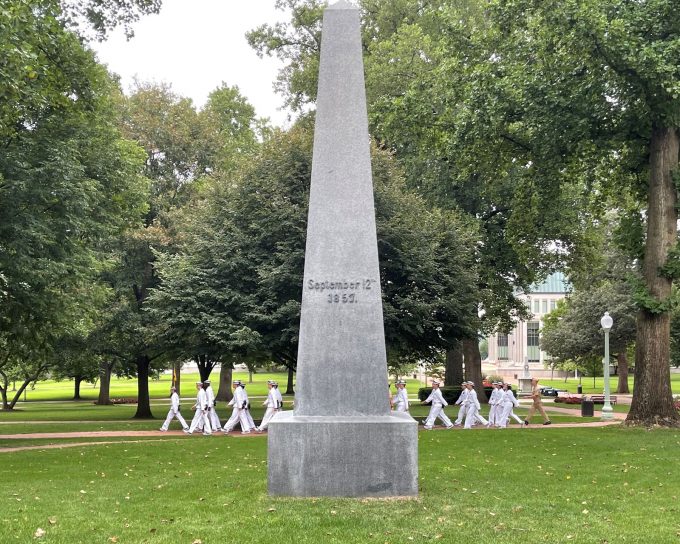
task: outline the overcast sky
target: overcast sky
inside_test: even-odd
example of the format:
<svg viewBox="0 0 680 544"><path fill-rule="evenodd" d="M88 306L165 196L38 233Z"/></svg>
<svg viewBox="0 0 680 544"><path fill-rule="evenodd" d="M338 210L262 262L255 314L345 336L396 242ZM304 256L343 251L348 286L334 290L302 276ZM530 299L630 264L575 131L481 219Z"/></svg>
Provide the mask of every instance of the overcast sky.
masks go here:
<svg viewBox="0 0 680 544"><path fill-rule="evenodd" d="M127 42L122 32L113 33L106 43L92 45L98 53L100 61L108 65L110 70L121 76L123 89L128 92L133 79L170 83L177 94L192 98L197 105L203 105L209 93L223 81L232 86L237 85L242 93L256 109L257 116L270 117L273 124L284 126L287 113L280 110L282 98L274 93L272 87L281 64L278 60L267 57L260 59L246 42L245 33L261 24L287 21L285 12L274 10L275 0L164 0L160 14L146 16L134 26L135 37Z"/></svg>

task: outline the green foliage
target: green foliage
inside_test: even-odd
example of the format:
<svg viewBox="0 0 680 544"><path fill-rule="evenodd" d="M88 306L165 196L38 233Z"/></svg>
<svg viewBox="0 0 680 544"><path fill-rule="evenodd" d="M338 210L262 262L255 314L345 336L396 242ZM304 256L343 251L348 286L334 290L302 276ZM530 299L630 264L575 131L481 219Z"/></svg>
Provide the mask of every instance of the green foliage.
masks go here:
<svg viewBox="0 0 680 544"><path fill-rule="evenodd" d="M40 9L32 2L2 3L0 18L2 29L0 46L8 55L0 74L3 97L0 108L0 139L3 149L0 160L0 274L2 283L0 325L3 351L0 366L14 365L25 384L37 379L50 367L60 365L59 353L66 339L84 336L92 301L100 297L97 278L105 268L111 240L130 227L145 210L147 183L140 174L144 155L135 144L122 138L115 125L115 105L119 91L114 82L75 35L65 29L57 6L50 2L43 2Z"/></svg>
<svg viewBox="0 0 680 544"><path fill-rule="evenodd" d="M243 165L238 176L227 176L218 184L191 226L185 244L177 255L161 254L157 268L164 283L153 291L151 312L165 327L164 335L173 344L190 351L198 345L217 353L270 359L294 368L296 359L312 144L310 127L304 122L287 133L276 133L249 164ZM455 213L427 210L421 200L405 191L398 171L389 155L374 149L373 164L380 267L388 358L397 367L421 358L433 358L454 339L471 332L466 317L475 306L469 248L474 244L475 232Z"/></svg>

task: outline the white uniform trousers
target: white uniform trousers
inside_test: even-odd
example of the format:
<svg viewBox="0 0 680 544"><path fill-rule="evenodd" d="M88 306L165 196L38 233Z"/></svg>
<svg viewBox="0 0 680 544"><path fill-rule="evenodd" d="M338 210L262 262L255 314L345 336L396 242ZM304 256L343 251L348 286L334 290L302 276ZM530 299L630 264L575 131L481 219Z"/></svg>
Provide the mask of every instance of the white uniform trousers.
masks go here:
<svg viewBox="0 0 680 544"><path fill-rule="evenodd" d="M468 404L465 420L464 428L470 429L474 423L479 422L485 425L489 422L479 414L479 410L475 404Z"/></svg>
<svg viewBox="0 0 680 544"><path fill-rule="evenodd" d="M161 428L163 431L167 431L172 420L176 417L182 426L183 429L188 429L188 425L183 417L180 412L175 410L171 408L168 413L166 419Z"/></svg>
<svg viewBox="0 0 680 544"><path fill-rule="evenodd" d="M208 413L208 418L210 422L213 431L217 431L221 428L221 424L218 416L215 407L211 407L211 408Z"/></svg>
<svg viewBox="0 0 680 544"><path fill-rule="evenodd" d="M465 416L467 409L467 405L465 404L461 404L459 410L457 418L455 421L455 425L461 425Z"/></svg>
<svg viewBox="0 0 680 544"><path fill-rule="evenodd" d="M488 420L488 426L495 426L500 418L502 411L501 405L497 404L492 404L490 408Z"/></svg>
<svg viewBox="0 0 680 544"><path fill-rule="evenodd" d="M511 402L503 405L503 413L500 420L496 425L502 428L506 428L509 422L509 418L512 417L518 424L523 424L523 421L515 414L513 410L514 406Z"/></svg>
<svg viewBox="0 0 680 544"><path fill-rule="evenodd" d="M207 412L196 408L192 422L189 428L189 432L192 433L198 428L202 428L204 434L212 434L211 427L208 417Z"/></svg>
<svg viewBox="0 0 680 544"><path fill-rule="evenodd" d="M444 406L441 404L433 404L431 407L430 412L424 426L427 429L432 429L434 425L436 418L439 418L447 428L454 426L444 411Z"/></svg>
<svg viewBox="0 0 680 544"><path fill-rule="evenodd" d="M278 410L272 407L268 407L265 413L261 423L258 429L258 430L262 431L266 429L270 421L273 417L277 411Z"/></svg>
<svg viewBox="0 0 680 544"><path fill-rule="evenodd" d="M246 410L238 408L234 408L231 416L222 429L225 432L230 432L233 430L237 423L241 423L241 428L243 433L250 433L250 427L245 413Z"/></svg>
<svg viewBox="0 0 680 544"><path fill-rule="evenodd" d="M257 427L256 426L253 419L249 409L245 409L244 411L248 425L248 429L247 430L255 429Z"/></svg>

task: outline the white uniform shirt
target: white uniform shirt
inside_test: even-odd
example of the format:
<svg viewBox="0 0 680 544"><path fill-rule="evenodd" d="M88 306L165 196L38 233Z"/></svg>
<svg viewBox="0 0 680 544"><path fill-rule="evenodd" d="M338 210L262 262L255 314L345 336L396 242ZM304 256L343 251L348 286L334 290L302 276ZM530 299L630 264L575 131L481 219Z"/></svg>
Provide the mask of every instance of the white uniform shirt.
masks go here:
<svg viewBox="0 0 680 544"><path fill-rule="evenodd" d="M471 388L468 392L468 397L467 401L469 404L473 404L478 410L482 408L479 402L476 390L472 389Z"/></svg>
<svg viewBox="0 0 680 544"><path fill-rule="evenodd" d="M456 404L460 404L458 405L466 404L469 392L467 388L466 388L461 391L461 393L455 403Z"/></svg>
<svg viewBox="0 0 680 544"><path fill-rule="evenodd" d="M275 394L275 390L273 387L269 390L267 398L264 404L267 408L277 408L277 400Z"/></svg>
<svg viewBox="0 0 680 544"><path fill-rule="evenodd" d="M438 388L434 389L434 387L429 397L425 401L425 403L431 402L433 406L434 405L438 405L447 406L448 404L444 399L442 395L441 390Z"/></svg>
<svg viewBox="0 0 680 544"><path fill-rule="evenodd" d="M507 405L510 404L514 406L519 406L519 402L514 395L514 394L511 389L510 389L503 391L503 404Z"/></svg>
<svg viewBox="0 0 680 544"><path fill-rule="evenodd" d="M213 389L211 385L205 389L207 399L207 403L210 408L213 408L215 405L215 397Z"/></svg>
<svg viewBox="0 0 680 544"><path fill-rule="evenodd" d="M240 391L240 402L241 400L240 407L244 409L248 408L249 400L246 390L242 387L239 387Z"/></svg>
<svg viewBox="0 0 680 544"><path fill-rule="evenodd" d="M173 392L171 396L171 408L175 413L179 412L180 401L179 396L176 392Z"/></svg>
<svg viewBox="0 0 680 544"><path fill-rule="evenodd" d="M276 408L279 409L283 407L283 402L282 395L278 387L274 387L273 390L276 402Z"/></svg>
<svg viewBox="0 0 680 544"><path fill-rule="evenodd" d="M489 405L494 405L501 404L503 394L502 390L494 387L491 393L491 395L489 399Z"/></svg>
<svg viewBox="0 0 680 544"><path fill-rule="evenodd" d="M405 388L401 389L398 389L396 393L393 398L393 403L396 411L408 411L409 407L409 404L407 392Z"/></svg>
<svg viewBox="0 0 680 544"><path fill-rule="evenodd" d="M197 410L206 410L208 405L207 397L206 393L203 389L203 388L198 389L197 400L196 406Z"/></svg>

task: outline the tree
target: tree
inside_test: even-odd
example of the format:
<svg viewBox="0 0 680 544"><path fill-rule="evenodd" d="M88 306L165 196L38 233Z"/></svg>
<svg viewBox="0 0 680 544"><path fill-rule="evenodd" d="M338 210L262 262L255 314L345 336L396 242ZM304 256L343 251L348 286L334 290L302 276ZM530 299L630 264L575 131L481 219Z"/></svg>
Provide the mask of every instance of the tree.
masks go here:
<svg viewBox="0 0 680 544"><path fill-rule="evenodd" d="M617 392L627 392L627 350L635 338L635 307L629 284L622 282L616 283L604 282L589 289L574 292L564 301L559 303L558 309L544 318L544 326L541 332L541 349L561 362L573 361L583 370L594 376L594 365L602 366L602 356L604 352L604 334L600 326L600 320L605 310L614 318L614 326L610 332L610 348L612 355L616 356L619 363L619 387ZM625 381L625 387L621 379L621 375Z"/></svg>
<svg viewBox="0 0 680 544"><path fill-rule="evenodd" d="M560 261L561 253L544 251L555 241L576 238L573 218L544 214L540 221L526 221L527 207L523 201L528 174L519 166L514 143L500 138L492 144L479 142L460 157L461 139L472 133L469 126L458 126L468 108L466 71L470 62L481 54L478 46L468 39L468 34L486 26L481 2L468 2L454 5L444 2L389 2L363 1L366 80L371 132L386 148L393 150L404 169L409 187L424 196L431 206L465 211L477 224L482 238L476 249L478 307L472 310L467 319L479 321L476 329L464 342L466 377L478 383L482 378L478 335L512 328L514 320L526 318L526 308L515 294L527 288ZM292 15L290 24L260 27L249 34L249 41L259 54L276 54L290 63L279 75L286 84L279 87L287 96L290 105L298 107L314 100L321 10L319 1L291 1L286 3ZM545 200L558 210L578 210L573 194L546 195ZM529 218L538 218L532 209ZM449 363L458 358L451 353ZM556 199L563 201L564 205L555 204Z"/></svg>
<svg viewBox="0 0 680 544"><path fill-rule="evenodd" d="M638 308L634 399L627 420L634 424L659 424L677 426L679 419L672 403L668 365L671 298L674 273L674 248L677 236L676 189L673 180L678 164L680 109L679 20L680 4L663 0L641 3L613 0L570 2L495 1L490 12L494 31L488 34L487 62L481 63L477 72L486 81L488 72L498 76L490 92L481 97L482 110L500 102L506 105L489 127L508 134L528 147L533 170L552 174L530 194L555 192L579 176L601 191L630 191L646 204L646 235L641 269L643 279L636 292Z"/></svg>
<svg viewBox="0 0 680 544"><path fill-rule="evenodd" d="M151 309L166 326L166 334L174 335L190 349L196 345L211 345L225 356L235 356L243 360L272 360L293 370L296 364L308 192L311 169L312 130L304 120L288 133L276 133L251 163L243 166L237 178L229 177L219 184L196 220L185 245L179 253L160 255L157 268L163 282L150 294ZM433 358L460 336L469 333L469 323L461 319L474 305L468 248L474 245L476 232L455 213L427 210L422 200L405 191L398 170L388 154L374 149L373 162L381 278L388 359L399 365L406 359Z"/></svg>
<svg viewBox="0 0 680 544"><path fill-rule="evenodd" d="M60 364L56 353L63 340L74 333L74 325L92 300L87 294L103 268L110 240L128 227L144 209L146 185L140 173L143 156L135 144L122 138L115 125L114 105L118 91L114 82L75 35L65 29L57 6L47 1L38 10L33 2L15 2L3 7L0 18L3 39L0 43L7 66L0 74L0 86L6 94L0 107L0 139L3 149L0 164L0 335L6 353L2 366L11 365L20 370L26 385L44 374L48 367Z"/></svg>

